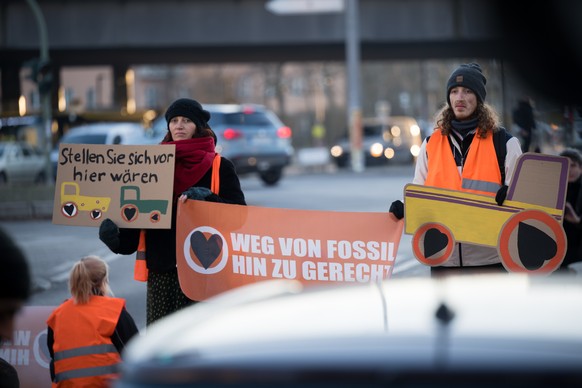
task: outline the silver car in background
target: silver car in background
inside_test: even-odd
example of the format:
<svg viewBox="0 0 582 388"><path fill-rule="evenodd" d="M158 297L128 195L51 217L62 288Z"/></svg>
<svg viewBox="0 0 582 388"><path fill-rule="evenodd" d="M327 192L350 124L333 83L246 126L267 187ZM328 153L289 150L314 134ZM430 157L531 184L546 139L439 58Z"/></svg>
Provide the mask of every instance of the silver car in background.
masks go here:
<svg viewBox="0 0 582 388"><path fill-rule="evenodd" d="M133 122L95 122L80 125L72 128L66 132L54 147L50 156L53 169L53 176L56 180L60 144L99 144L106 145L125 144L136 145L149 144L145 134L145 129L141 124Z"/></svg>
<svg viewBox="0 0 582 388"><path fill-rule="evenodd" d="M385 165L389 163L414 163L418 155L423 138L420 127L414 117L402 116L392 116L385 118L364 118L362 124L362 145L363 161L365 166ZM346 167L350 165L351 157L351 147L349 134L338 140L330 149L330 153L335 164L339 167Z"/></svg>
<svg viewBox="0 0 582 388"><path fill-rule="evenodd" d="M45 172L46 160L40 150L23 141L7 141L5 142L0 142L0 184L30 183L41 184L46 182L46 170Z"/></svg>

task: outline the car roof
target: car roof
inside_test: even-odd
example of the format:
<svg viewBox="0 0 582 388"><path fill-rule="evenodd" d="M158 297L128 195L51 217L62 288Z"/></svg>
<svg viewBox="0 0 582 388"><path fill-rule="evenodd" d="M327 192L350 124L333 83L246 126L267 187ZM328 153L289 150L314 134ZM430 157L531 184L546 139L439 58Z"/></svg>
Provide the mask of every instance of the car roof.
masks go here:
<svg viewBox="0 0 582 388"><path fill-rule="evenodd" d="M385 118L377 117L369 117L362 120L362 125L409 125L407 126L414 125L418 125L418 124L415 118L410 116L401 116L397 115L395 116L390 116Z"/></svg>
<svg viewBox="0 0 582 388"><path fill-rule="evenodd" d="M108 133L114 131L128 131L143 130L143 127L139 123L131 122L98 122L96 123L90 123L84 124L77 126L71 128L67 133L101 133L103 132Z"/></svg>
<svg viewBox="0 0 582 388"><path fill-rule="evenodd" d="M179 360L178 370L187 365L189 370L225 369L233 371L245 369L286 371L290 373L312 370L374 371L378 373L399 373L405 370L433 372L443 369L458 371L527 370L551 371L576 370L582 376L582 279L554 277L548 278L516 274L447 277L443 279L423 278L388 279L380 284L346 284L333 286L305 287L296 281L277 280L261 282L230 291L172 315L148 327L146 336L131 342L123 355L130 375L145 365L161 377L170 360Z"/></svg>
<svg viewBox="0 0 582 388"><path fill-rule="evenodd" d="M58 148L60 143L66 143L73 138L95 135L100 136L105 136L106 142L105 144L114 143L113 139L117 137L121 143L118 144L146 144L147 140L145 136L145 129L141 124L134 122L97 122L79 125L68 130L59 140L53 149L53 153Z"/></svg>
<svg viewBox="0 0 582 388"><path fill-rule="evenodd" d="M265 106L257 104L203 104L203 108L212 112L228 113L232 113L239 112L247 110L265 112L263 111L267 110Z"/></svg>

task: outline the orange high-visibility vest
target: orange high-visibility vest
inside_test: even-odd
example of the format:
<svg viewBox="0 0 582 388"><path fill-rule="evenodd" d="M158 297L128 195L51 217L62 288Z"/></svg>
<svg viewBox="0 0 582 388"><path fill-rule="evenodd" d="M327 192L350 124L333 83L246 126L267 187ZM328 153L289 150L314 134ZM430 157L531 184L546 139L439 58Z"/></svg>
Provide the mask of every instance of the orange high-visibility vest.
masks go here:
<svg viewBox="0 0 582 388"><path fill-rule="evenodd" d="M105 387L111 385L111 380L118 377L118 365L122 360L110 337L114 334L118 319L125 304L124 299L92 295L90 301L86 304L75 304L72 298L67 300L53 311L47 320L47 324L54 331L54 362L55 380L51 386L56 387L78 387L82 386Z"/></svg>
<svg viewBox="0 0 582 388"><path fill-rule="evenodd" d="M475 134L471 144L460 176L447 137L437 130L431 136L426 147L428 158L428 172L424 185L493 196L495 196L502 184L498 161L494 145L492 132L488 132L484 139Z"/></svg>
<svg viewBox="0 0 582 388"><path fill-rule="evenodd" d="M136 259L134 267L134 279L138 281L146 282L148 278L148 270L146 262L146 230L143 228L140 232L138 247L136 255ZM216 153L213 161L212 168L211 185L210 189L214 194L218 195L220 186L220 179L219 172L221 161L220 154Z"/></svg>
<svg viewBox="0 0 582 388"><path fill-rule="evenodd" d="M139 281L146 282L148 278L148 270L146 260L146 229L142 229L140 232L138 247L136 254L136 260L134 266L134 279Z"/></svg>

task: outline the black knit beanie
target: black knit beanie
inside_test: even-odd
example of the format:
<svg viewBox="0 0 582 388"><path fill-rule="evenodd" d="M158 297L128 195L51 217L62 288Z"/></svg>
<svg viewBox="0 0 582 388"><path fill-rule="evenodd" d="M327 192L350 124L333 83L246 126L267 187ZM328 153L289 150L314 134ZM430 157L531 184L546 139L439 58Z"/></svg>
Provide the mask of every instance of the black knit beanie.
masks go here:
<svg viewBox="0 0 582 388"><path fill-rule="evenodd" d="M31 290L31 276L29 270L29 266L23 253L8 234L4 230L0 228L0 265L2 269L0 271L0 298L7 298L25 300L29 297Z"/></svg>
<svg viewBox="0 0 582 388"><path fill-rule="evenodd" d="M482 74L482 70L479 64L475 63L471 63L467 64L463 64L453 71L447 83L446 98L449 105L450 105L450 99L449 95L452 88L459 86L465 87L471 89L477 96L479 101L484 102L486 97L486 77Z"/></svg>
<svg viewBox="0 0 582 388"><path fill-rule="evenodd" d="M203 109L202 105L194 99L182 98L173 102L168 108L165 114L166 123L169 123L172 118L178 116L186 117L193 121L198 126L206 127L211 116L209 112Z"/></svg>

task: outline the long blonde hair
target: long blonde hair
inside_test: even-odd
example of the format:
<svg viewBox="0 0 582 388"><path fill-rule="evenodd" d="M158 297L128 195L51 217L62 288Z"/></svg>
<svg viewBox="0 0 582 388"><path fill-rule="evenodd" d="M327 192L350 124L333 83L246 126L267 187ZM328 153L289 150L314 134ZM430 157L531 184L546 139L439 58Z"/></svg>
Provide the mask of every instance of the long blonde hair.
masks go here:
<svg viewBox="0 0 582 388"><path fill-rule="evenodd" d="M108 276L109 270L108 264L98 256L91 255L82 258L74 264L70 272L69 283L69 289L75 304L84 304L88 303L92 295L109 296L114 296L109 285L109 280Z"/></svg>

